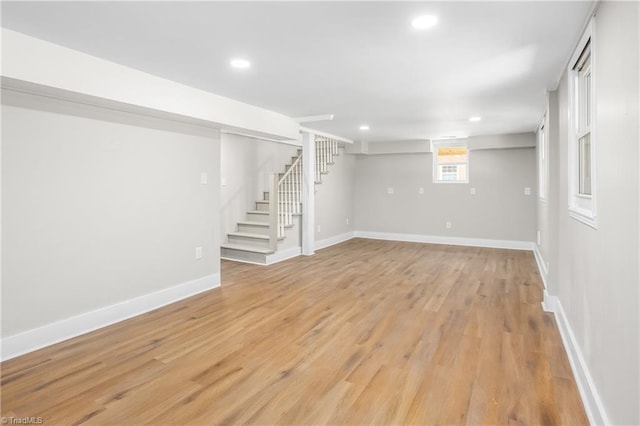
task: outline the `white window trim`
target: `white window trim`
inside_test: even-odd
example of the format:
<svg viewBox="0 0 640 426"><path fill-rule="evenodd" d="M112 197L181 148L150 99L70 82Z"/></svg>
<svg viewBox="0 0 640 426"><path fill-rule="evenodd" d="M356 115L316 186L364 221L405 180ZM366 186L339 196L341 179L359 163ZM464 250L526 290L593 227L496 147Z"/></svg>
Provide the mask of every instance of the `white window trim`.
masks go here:
<svg viewBox="0 0 640 426"><path fill-rule="evenodd" d="M439 184L468 184L470 175L470 151L466 143L462 141L444 141L432 142L432 156L433 182ZM465 147L467 150L466 175L466 179L464 180L451 181L445 180L438 180L437 176L438 168L438 147Z"/></svg>
<svg viewBox="0 0 640 426"><path fill-rule="evenodd" d="M570 217L597 230L597 199L596 194L597 190L596 125L596 93L595 89L596 73L595 25L594 18L592 18L579 42L569 63L567 73L569 98L568 125L568 181L569 185L568 208ZM588 42L590 46L591 76L590 129L591 195L579 194L578 157L578 106L575 101L577 72L574 68Z"/></svg>
<svg viewBox="0 0 640 426"><path fill-rule="evenodd" d="M548 194L549 186L548 188L549 176L549 154L548 131L547 116L549 115L546 111L538 128L538 191L539 200L542 202L547 202ZM543 143L539 143L542 137Z"/></svg>

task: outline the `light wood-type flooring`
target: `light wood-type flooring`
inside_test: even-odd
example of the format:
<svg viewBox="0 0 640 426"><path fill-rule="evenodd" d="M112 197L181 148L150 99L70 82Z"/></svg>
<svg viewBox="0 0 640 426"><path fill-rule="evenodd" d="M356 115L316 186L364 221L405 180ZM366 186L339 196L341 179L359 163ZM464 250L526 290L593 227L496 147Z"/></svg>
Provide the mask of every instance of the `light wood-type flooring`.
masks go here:
<svg viewBox="0 0 640 426"><path fill-rule="evenodd" d="M345 425L351 424L410 425L486 424L583 425L588 423L553 316L541 310L542 284L531 252L355 239L317 252L316 256L300 257L267 267L223 261L221 287L129 320L2 363L2 416L41 417L45 425L104 424L160 424Z"/></svg>

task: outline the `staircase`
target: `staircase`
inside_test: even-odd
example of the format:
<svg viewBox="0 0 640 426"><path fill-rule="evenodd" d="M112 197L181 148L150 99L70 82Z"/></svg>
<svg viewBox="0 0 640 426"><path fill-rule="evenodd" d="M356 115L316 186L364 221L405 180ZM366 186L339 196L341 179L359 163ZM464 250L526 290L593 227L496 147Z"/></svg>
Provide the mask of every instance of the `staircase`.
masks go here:
<svg viewBox="0 0 640 426"><path fill-rule="evenodd" d="M270 189L263 192L263 199L255 201L255 210L246 211L246 220L237 223L237 231L227 234L227 243L221 245L221 258L231 260L262 264L270 264L278 257L276 253L301 246L301 226L303 179L302 160L302 150L298 149L297 153L285 167L284 172L272 175ZM322 136L315 136L316 151L315 172L315 184L322 184L322 176L328 173L329 165L334 164L334 159L339 153L339 148L343 145L336 140Z"/></svg>

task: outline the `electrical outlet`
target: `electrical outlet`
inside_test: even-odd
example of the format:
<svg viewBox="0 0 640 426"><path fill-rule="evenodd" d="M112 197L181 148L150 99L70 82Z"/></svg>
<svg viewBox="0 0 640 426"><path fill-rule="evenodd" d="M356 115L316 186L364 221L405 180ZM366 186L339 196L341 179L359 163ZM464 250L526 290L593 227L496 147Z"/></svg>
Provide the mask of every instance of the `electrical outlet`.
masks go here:
<svg viewBox="0 0 640 426"><path fill-rule="evenodd" d="M425 188L421 187L418 189L418 193L422 195L423 193L424 195L424 189Z"/></svg>
<svg viewBox="0 0 640 426"><path fill-rule="evenodd" d="M476 189L477 188L473 187L471 188L470 189L470 194L472 195L476 195Z"/></svg>
<svg viewBox="0 0 640 426"><path fill-rule="evenodd" d="M206 172L202 172L200 178L200 183L204 185L208 183L208 174Z"/></svg>
<svg viewBox="0 0 640 426"><path fill-rule="evenodd" d="M202 258L202 247L196 247L195 250L195 259L198 260Z"/></svg>
<svg viewBox="0 0 640 426"><path fill-rule="evenodd" d="M447 221L446 223L446 227L447 229L451 229L452 225L451 221Z"/></svg>
<svg viewBox="0 0 640 426"><path fill-rule="evenodd" d="M317 232L320 233L321 231L321 225L317 225Z"/></svg>
<svg viewBox="0 0 640 426"><path fill-rule="evenodd" d="M388 187L387 189L387 193L390 194L394 194L394 188L392 187Z"/></svg>

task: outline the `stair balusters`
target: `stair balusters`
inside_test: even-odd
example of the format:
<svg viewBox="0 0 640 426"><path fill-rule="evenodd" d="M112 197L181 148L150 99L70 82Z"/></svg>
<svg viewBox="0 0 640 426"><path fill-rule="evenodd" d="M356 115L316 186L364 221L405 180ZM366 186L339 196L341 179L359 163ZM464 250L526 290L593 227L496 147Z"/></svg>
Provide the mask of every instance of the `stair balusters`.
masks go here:
<svg viewBox="0 0 640 426"><path fill-rule="evenodd" d="M301 214L302 184L302 154L300 154L282 176L278 179L278 174L272 175L272 182L270 190L270 214L271 218L270 245L273 250L277 250L277 239L284 237L285 228L293 224L293 216ZM323 174L328 173L328 165L334 163L334 156L338 155L339 145L338 141L324 136L316 136L315 141L316 168L315 173L315 183L321 183Z"/></svg>

